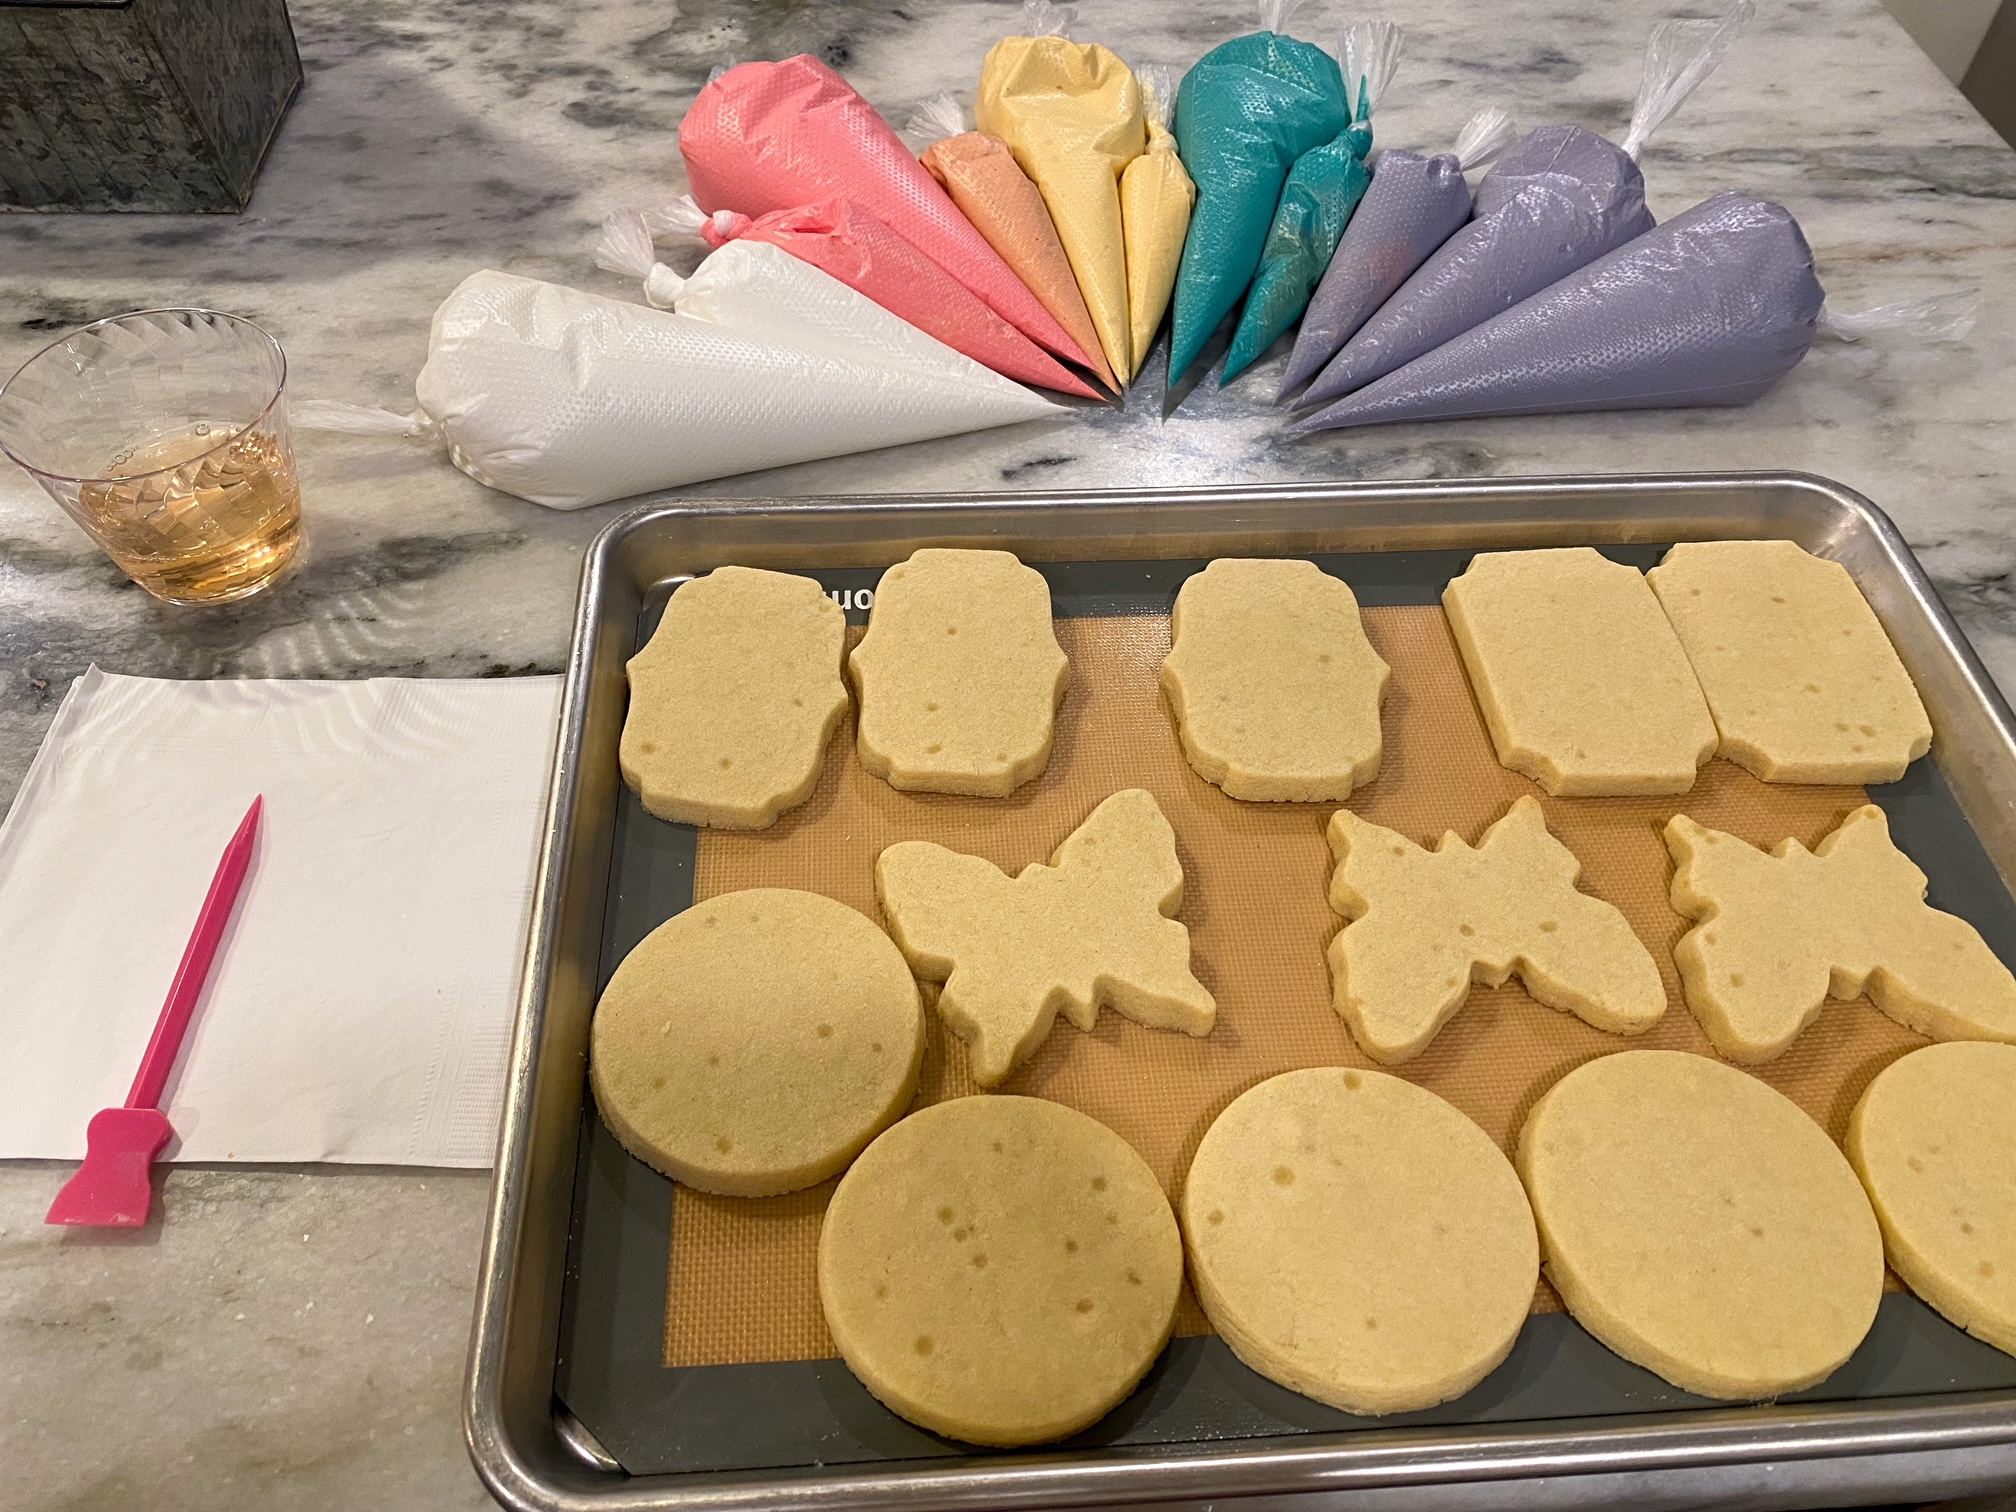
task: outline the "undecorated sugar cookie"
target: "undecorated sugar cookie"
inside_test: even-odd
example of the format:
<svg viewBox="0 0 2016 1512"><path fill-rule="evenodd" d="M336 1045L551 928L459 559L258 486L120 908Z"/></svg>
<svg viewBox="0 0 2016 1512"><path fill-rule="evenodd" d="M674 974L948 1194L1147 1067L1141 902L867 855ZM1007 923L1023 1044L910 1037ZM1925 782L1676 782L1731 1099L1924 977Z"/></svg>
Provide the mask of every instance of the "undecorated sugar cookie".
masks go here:
<svg viewBox="0 0 2016 1512"><path fill-rule="evenodd" d="M629 661L630 701L618 749L621 771L651 814L668 821L725 828L760 829L809 796L816 783L825 746L849 700L841 677L845 614L812 579L728 565L681 585L672 595L651 641Z"/></svg>
<svg viewBox="0 0 2016 1512"><path fill-rule="evenodd" d="M1491 1139L1451 1104L1394 1076L1332 1067L1285 1072L1243 1093L1209 1126L1183 1183L1182 1218L1194 1286L1212 1324L1244 1363L1284 1386L1351 1413L1380 1414L1425 1408L1468 1392L1506 1357L1526 1320L1539 1274L1535 1224L1516 1173Z"/></svg>
<svg viewBox="0 0 2016 1512"><path fill-rule="evenodd" d="M1085 1115L1047 1100L1008 1096L958 1098L920 1110L876 1139L839 1184L825 1213L816 1257L819 1292L827 1324L849 1369L890 1409L933 1432L977 1444L1008 1446L1058 1440L1092 1424L1128 1395L1160 1353L1170 1333L1182 1278L1182 1245L1170 1207L1149 1167L1119 1136Z"/></svg>
<svg viewBox="0 0 2016 1512"><path fill-rule="evenodd" d="M1817 1384L1846 1362L1872 1326L1883 1285L1884 1255L1875 1217L1850 1165L1820 1127L1791 1101L1748 1074L1707 1056L1671 1051L1625 1051L1579 1065L1542 1096L1520 1131L1515 1158L1539 1225L1544 1272L1577 1320L1610 1349L1683 1389L1718 1399L1765 1399Z"/></svg>
<svg viewBox="0 0 2016 1512"><path fill-rule="evenodd" d="M1869 804L1852 811L1811 853L1790 838L1767 854L1728 834L1707 829L1685 815L1674 816L1663 832L1676 867L1670 890L1674 909L1696 923L1674 949L1687 1003L1718 1051L1736 1062L1758 1063L1781 1055L1830 998L1851 999L1867 991L1875 1006L1906 1027L1931 1038L2016 1041L2016 980L1971 924L1926 905L1927 878L1892 842L1883 810Z"/></svg>
<svg viewBox="0 0 2016 1512"><path fill-rule="evenodd" d="M1215 1022L1215 1000L1190 971L1188 930L1172 917L1181 903L1184 882L1171 828L1152 795L1140 789L1110 795L1057 849L1047 865L1032 863L1011 879L991 862L923 841L901 842L882 851L876 865L877 894L897 944L919 977L945 983L938 1006L951 1027L971 1045L974 1074L983 1086L997 1085L1041 1043L1060 1009L1079 1029L1090 1032L1102 1003L1143 1025L1205 1035Z"/></svg>
<svg viewBox="0 0 2016 1512"><path fill-rule="evenodd" d="M1172 648L1160 677L1176 719L1187 759L1196 772L1234 798L1267 801L1340 801L1377 775L1381 756L1380 712L1390 670L1365 637L1357 602L1349 586L1301 559L1219 559L1185 581L1176 598L1171 619Z"/></svg>
<svg viewBox="0 0 2016 1512"><path fill-rule="evenodd" d="M1859 784L1893 782L1931 745L1932 729L1916 690L1873 612L1845 568L1783 540L1692 542L1675 546L1647 578L1686 650L1719 730L1719 753L1768 782Z"/></svg>
<svg viewBox="0 0 2016 1512"><path fill-rule="evenodd" d="M1698 769L1716 751L1716 728L1686 655L1642 574L1587 547L1482 553L1443 592L1443 605L1501 764L1536 780L1550 794L1579 796L1677 794L1691 789Z"/></svg>
<svg viewBox="0 0 2016 1512"><path fill-rule="evenodd" d="M1497 987L1516 971L1530 996L1613 1034L1640 1034L1658 1020L1665 1008L1664 987L1652 956L1615 907L1576 888L1581 863L1548 831L1538 801L1522 796L1472 847L1446 831L1433 853L1344 809L1332 816L1327 836L1336 861L1329 894L1331 908L1348 920L1328 948L1336 1008L1364 1052L1383 1063L1400 1063L1417 1056L1464 1003L1473 981Z"/></svg>
<svg viewBox="0 0 2016 1512"><path fill-rule="evenodd" d="M898 789L1000 797L1044 771L1052 748L1056 713L1068 683L1068 662L1054 635L1049 588L1042 575L1005 551L925 548L885 572L875 592L868 632L848 659L860 702L858 748L865 768Z"/></svg>
<svg viewBox="0 0 2016 1512"><path fill-rule="evenodd" d="M907 1107L915 1090L925 1034L917 987L896 947L868 918L835 900L795 890L754 889L715 896L674 916L645 937L620 964L598 1002L590 1032L590 1080L602 1119L628 1151L663 1173L700 1190L736 1196L767 1196L806 1187L836 1173Z"/></svg>
<svg viewBox="0 0 2016 1512"><path fill-rule="evenodd" d="M1846 1150L1876 1209L1890 1262L1911 1289L1956 1325L2007 1353L2016 1354L2016 1045L1958 1043L1924 1047L1894 1062L1874 1079L1851 1115Z"/></svg>

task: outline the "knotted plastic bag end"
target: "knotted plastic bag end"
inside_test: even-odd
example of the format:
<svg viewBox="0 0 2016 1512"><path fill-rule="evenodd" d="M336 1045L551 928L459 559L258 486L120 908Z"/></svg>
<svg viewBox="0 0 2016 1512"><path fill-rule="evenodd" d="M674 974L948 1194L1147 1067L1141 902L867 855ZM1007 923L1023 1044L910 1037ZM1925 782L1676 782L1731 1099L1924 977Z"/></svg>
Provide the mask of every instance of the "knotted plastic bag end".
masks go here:
<svg viewBox="0 0 2016 1512"><path fill-rule="evenodd" d="M618 210L604 218L594 256L595 264L602 269L641 281L647 303L658 309L670 309L683 290L686 280L656 259L652 237L643 214L634 210Z"/></svg>
<svg viewBox="0 0 2016 1512"><path fill-rule="evenodd" d="M1453 150L1459 169L1466 172L1485 165L1499 157L1517 137L1518 129L1510 113L1494 106L1481 109L1472 115L1459 132Z"/></svg>
<svg viewBox="0 0 2016 1512"><path fill-rule="evenodd" d="M901 134L913 149L920 150L967 131L966 115L951 92L943 92L920 103L907 122Z"/></svg>
<svg viewBox="0 0 2016 1512"><path fill-rule="evenodd" d="M1076 23L1076 11L1072 6L1055 4L1052 0L1026 0L1023 9L1024 35L1032 37L1052 36L1067 37Z"/></svg>

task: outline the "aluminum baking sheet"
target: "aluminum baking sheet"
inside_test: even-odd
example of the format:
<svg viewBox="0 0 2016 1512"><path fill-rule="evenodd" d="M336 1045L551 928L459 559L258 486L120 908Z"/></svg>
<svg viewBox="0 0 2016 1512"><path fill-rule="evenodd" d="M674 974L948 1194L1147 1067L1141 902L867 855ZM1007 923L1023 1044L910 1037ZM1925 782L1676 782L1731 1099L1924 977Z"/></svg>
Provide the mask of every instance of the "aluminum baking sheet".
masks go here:
<svg viewBox="0 0 2016 1512"><path fill-rule="evenodd" d="M1166 611L1177 586L1211 554L1307 554L1353 585L1363 604L1431 603L1476 548L1586 543L1645 567L1673 540L1778 534L1845 561L1863 585L1926 694L1940 741L1902 782L1869 790L1932 879L1934 903L1971 918L2006 959L2016 959L2007 799L2016 782L2008 713L1882 516L1843 489L1800 478L1685 478L955 500L835 501L816 505L667 506L625 517L597 543L586 576L519 1040L472 1366L469 1425L479 1470L513 1504L784 1505L866 1506L966 1498L1080 1505L1163 1494L1212 1495L1500 1475L1516 1460L1532 1475L1631 1467L1634 1454L1704 1466L1772 1453L1823 1457L1850 1432L1897 1449L2015 1438L2016 1362L1958 1332L1907 1295L1886 1296L1876 1328L1851 1362L1820 1388L1771 1409L1728 1409L1687 1396L1606 1351L1561 1314L1532 1317L1512 1358L1474 1393L1428 1413L1364 1421L1319 1406L1248 1373L1215 1338L1179 1339L1133 1398L1080 1440L1040 1455L977 1454L912 1428L878 1406L837 1360L667 1369L661 1364L671 1187L616 1147L582 1099L581 1054L594 993L637 938L691 899L692 831L651 821L613 779L624 692L621 663L648 632L674 579L731 560L806 572L847 598L923 541L1005 544L1046 571L1059 616Z"/></svg>

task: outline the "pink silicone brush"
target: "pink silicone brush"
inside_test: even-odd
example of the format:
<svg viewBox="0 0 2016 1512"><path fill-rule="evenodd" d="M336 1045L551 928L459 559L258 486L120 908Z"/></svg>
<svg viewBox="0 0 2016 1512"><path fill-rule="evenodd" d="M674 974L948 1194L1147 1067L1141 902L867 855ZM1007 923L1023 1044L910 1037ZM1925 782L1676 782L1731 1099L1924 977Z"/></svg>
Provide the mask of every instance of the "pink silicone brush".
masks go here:
<svg viewBox="0 0 2016 1512"><path fill-rule="evenodd" d="M151 1163L174 1131L158 1104L249 867L263 805L263 795L254 800L225 849L124 1105L97 1112L87 1127L87 1152L81 1167L59 1191L45 1219L46 1223L106 1227L139 1227L145 1224L151 1201Z"/></svg>

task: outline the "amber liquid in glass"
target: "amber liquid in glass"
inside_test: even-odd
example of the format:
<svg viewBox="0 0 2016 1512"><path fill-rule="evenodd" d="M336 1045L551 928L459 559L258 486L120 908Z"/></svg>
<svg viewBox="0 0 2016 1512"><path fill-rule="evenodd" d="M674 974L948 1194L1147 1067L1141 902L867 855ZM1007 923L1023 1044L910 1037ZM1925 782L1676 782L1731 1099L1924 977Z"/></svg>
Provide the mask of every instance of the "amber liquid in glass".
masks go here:
<svg viewBox="0 0 2016 1512"><path fill-rule="evenodd" d="M291 453L284 441L254 429L218 447L217 436L231 434L227 427L202 427L134 448L113 460L104 479L86 483L78 502L100 544L131 577L159 597L180 604L223 604L259 591L287 568L301 545L300 495Z"/></svg>

